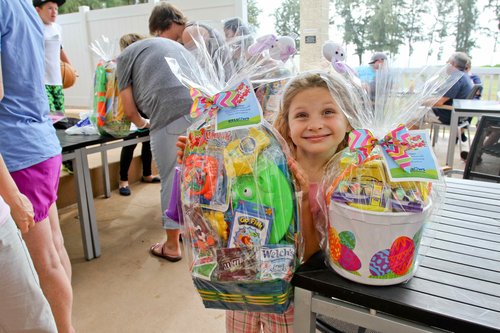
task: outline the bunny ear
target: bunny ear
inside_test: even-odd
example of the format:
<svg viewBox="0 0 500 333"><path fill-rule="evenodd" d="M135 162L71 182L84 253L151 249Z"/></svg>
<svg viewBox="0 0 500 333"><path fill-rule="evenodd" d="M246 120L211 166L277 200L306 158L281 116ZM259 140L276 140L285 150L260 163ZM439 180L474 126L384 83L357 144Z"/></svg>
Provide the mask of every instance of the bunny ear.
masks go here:
<svg viewBox="0 0 500 333"><path fill-rule="evenodd" d="M251 45L248 49L248 53L253 56L257 55L268 49L270 49L276 42L276 36L271 34L270 35L266 35L261 37L257 39L255 43Z"/></svg>

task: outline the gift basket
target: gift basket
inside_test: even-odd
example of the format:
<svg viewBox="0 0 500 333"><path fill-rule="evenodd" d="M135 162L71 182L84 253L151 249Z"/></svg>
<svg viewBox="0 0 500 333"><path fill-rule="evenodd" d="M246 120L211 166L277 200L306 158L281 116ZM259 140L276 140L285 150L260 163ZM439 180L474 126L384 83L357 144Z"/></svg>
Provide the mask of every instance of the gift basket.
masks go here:
<svg viewBox="0 0 500 333"><path fill-rule="evenodd" d="M124 113L119 93L118 83L116 77L116 62L114 58L116 45L103 36L101 41L96 40L90 47L91 49L99 58L96 68L94 78L93 114L92 119L101 135L109 135L119 138L125 137L130 134L130 129L131 123L126 117Z"/></svg>
<svg viewBox="0 0 500 333"><path fill-rule="evenodd" d="M424 131L409 131L409 127L423 117L429 108L422 105L433 105L463 74L449 66L440 69L426 68L415 76L419 81L417 90L409 86L413 79L385 66L377 71L375 101L370 99L357 79L350 76L349 71L341 71L350 90L355 95L352 99L354 107L343 109L353 129L349 134L348 146L330 162L323 182L325 209L329 222L323 233L322 247L325 251L328 264L336 272L347 279L368 285L390 285L403 282L411 278L416 270L421 251L421 240L431 215L436 212L440 204L444 186L436 160L429 143L428 133ZM336 93L332 87L332 94Z"/></svg>
<svg viewBox="0 0 500 333"><path fill-rule="evenodd" d="M167 58L167 63L182 83L189 87L193 102L190 114L197 119L187 132L187 141L182 165L177 177L180 181L180 193L182 204L184 242L194 284L207 308L283 313L288 307L292 298L291 278L297 264L298 216L295 188L287 164L287 152L278 135L264 119L251 82L252 77L273 70L282 65L282 61L272 59L264 50L249 57L244 54L235 62L235 56L226 57L220 54L224 44L219 48L219 52L209 52L204 32L197 33L191 30L193 43L189 48L201 66L182 70L174 59ZM171 214L175 206L166 213ZM221 68L226 71L221 75Z"/></svg>

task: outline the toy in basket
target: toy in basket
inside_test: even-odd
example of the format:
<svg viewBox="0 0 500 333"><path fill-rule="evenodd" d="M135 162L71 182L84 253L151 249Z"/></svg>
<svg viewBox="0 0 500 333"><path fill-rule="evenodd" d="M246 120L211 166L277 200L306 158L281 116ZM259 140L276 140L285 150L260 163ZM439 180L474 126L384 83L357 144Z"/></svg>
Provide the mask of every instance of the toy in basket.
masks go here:
<svg viewBox="0 0 500 333"><path fill-rule="evenodd" d="M261 312L282 313L286 311L291 301L292 289L290 282L297 263L296 244L298 237L298 226L294 185L287 164L287 156L278 140L279 136L264 119L249 77L265 76L266 72L276 72L282 61L269 58L270 51L264 47L248 58L243 52L240 61L233 64L225 64L226 58L234 62L235 56L210 59L203 57L217 57L217 53L208 53L201 31L191 36L196 46L194 55L203 66L198 72L184 73L173 59L166 59L172 71L189 88L193 103L190 114L198 120L188 129L186 146L180 176L180 184L183 215L183 229L192 278L205 306L212 308ZM221 76L217 68L231 69Z"/></svg>
<svg viewBox="0 0 500 333"><path fill-rule="evenodd" d="M294 190L284 154L271 128L265 122L251 127L244 126L222 132L216 132L214 122L210 120L188 130L188 138L181 175L181 191L183 207L185 233L189 239L191 258L191 271L193 279L206 307L239 310L283 313L288 307L292 290L290 281L296 265L295 242L297 231ZM237 108L259 108L251 89L248 95L231 113L238 114Z"/></svg>
<svg viewBox="0 0 500 333"><path fill-rule="evenodd" d="M419 106L429 97L437 99L455 83L459 76L447 67L429 75L423 90L415 94L405 94L403 80L401 75L384 67L377 75L377 94L373 104L353 78L351 89L359 94L359 103L354 114L346 114L354 130L349 134L349 146L330 163L324 183L326 207L329 223L323 232L324 238L323 247L326 253L327 261L333 270L344 277L360 283L372 285L390 285L407 281L415 274L421 252L421 242L427 222L438 207L444 186L435 157L429 145L428 133L424 131L409 131L404 124L415 122L427 111ZM349 76L344 74L348 81Z"/></svg>
<svg viewBox="0 0 500 333"><path fill-rule="evenodd" d="M91 45L91 49L101 58L96 67L94 79L94 99L93 118L98 130L101 135L109 135L120 138L125 137L130 134L130 130L131 122L125 116L119 94L118 83L116 77L116 62L113 58L112 47L110 42L103 37L104 45L97 41Z"/></svg>

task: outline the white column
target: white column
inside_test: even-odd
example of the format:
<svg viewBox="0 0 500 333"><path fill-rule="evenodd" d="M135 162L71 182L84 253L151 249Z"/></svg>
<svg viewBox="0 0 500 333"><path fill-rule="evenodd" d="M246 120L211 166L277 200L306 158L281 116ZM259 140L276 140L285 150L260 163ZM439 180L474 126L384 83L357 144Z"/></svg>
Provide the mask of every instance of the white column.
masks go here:
<svg viewBox="0 0 500 333"><path fill-rule="evenodd" d="M329 20L329 0L300 0L300 70L302 71L321 68L322 54L322 46L324 42L328 40Z"/></svg>

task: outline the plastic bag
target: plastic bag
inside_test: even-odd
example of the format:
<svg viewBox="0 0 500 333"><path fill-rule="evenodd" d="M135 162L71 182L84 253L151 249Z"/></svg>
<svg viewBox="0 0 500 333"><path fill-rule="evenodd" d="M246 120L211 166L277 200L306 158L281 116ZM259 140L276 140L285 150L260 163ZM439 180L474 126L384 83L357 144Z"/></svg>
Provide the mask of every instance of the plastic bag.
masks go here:
<svg viewBox="0 0 500 333"><path fill-rule="evenodd" d="M81 120L79 121L74 125L66 129L65 132L66 133L70 135L94 135L99 134L96 127L95 126L90 119L92 114L92 111L88 112L81 112L80 114L80 118Z"/></svg>
<svg viewBox="0 0 500 333"><path fill-rule="evenodd" d="M385 66L378 70L375 83L375 100L371 100L357 79L352 77L349 71L342 72L345 83L352 95L347 97L354 107L343 107L343 99L334 85L329 88L346 115L353 129L349 136L349 145L330 162L323 182L325 210L330 222L322 232L323 236L322 246L326 254L328 264L338 273L348 279L365 284L376 285L389 285L403 282L412 277L418 265L418 258L422 253L421 240L430 217L438 208L442 199L444 184L426 131L408 131L409 127L423 117L429 109L421 104L433 105L463 74L448 65L442 68L426 68L413 78L420 80L419 89L410 93L412 77L407 77L397 70L392 70Z"/></svg>
<svg viewBox="0 0 500 333"><path fill-rule="evenodd" d="M98 130L101 135L109 135L119 138L125 137L130 134L130 127L131 123L126 117L124 113L119 93L118 83L116 78L115 43L111 42L106 38L102 36L102 42L96 41L89 46L93 52L101 58L96 67L94 79L94 114L92 118L95 123Z"/></svg>
<svg viewBox="0 0 500 333"><path fill-rule="evenodd" d="M188 138L180 176L185 245L193 281L206 307L237 310L284 313L290 304L292 289L290 281L298 261L296 251L298 235L297 205L295 189L287 164L287 152L278 135L264 119L252 86L250 79L277 70L283 64L281 60L272 60L264 50L250 57L238 47L239 55L223 55L224 50L230 51L236 49L222 45L214 52L210 52L207 35L203 30L208 26L204 25L198 28L192 27L190 49L201 65L199 69L195 66L187 73L181 70L174 59L166 59L174 74L190 89L193 100L191 115L199 118L188 130Z"/></svg>

